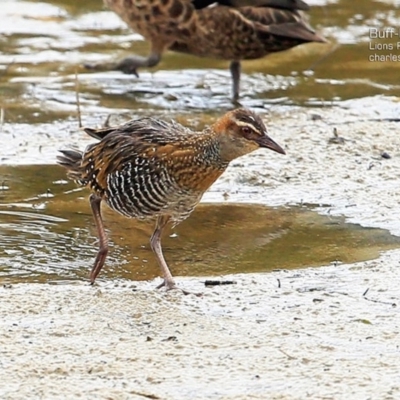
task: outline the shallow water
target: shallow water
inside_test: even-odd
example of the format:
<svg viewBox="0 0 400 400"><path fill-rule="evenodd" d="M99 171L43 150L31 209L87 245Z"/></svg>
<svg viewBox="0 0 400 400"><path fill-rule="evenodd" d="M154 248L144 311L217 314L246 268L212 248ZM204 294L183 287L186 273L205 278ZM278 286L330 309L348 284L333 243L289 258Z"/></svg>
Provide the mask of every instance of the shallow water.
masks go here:
<svg viewBox="0 0 400 400"><path fill-rule="evenodd" d="M191 113L198 111L212 114L231 107L230 98L231 85L226 62L199 58L170 52L166 53L160 65L153 69L142 71L139 78L116 72L94 73L83 69L83 63L120 58L132 53L147 54L149 45L142 41L141 37L127 29L115 14L103 8L101 0L83 2L76 0L25 1L21 0L2 0L2 12L0 19L0 107L5 109L5 122L49 122L59 119L76 118L75 72L79 73L79 85L83 116L106 114L112 111L129 111L134 114ZM381 56L400 56L398 37L374 39L370 29L389 29L399 25L400 11L398 2L363 0L343 1L311 1L311 24L329 40L329 44L308 44L258 60L245 62L243 66L242 101L244 105L262 109L277 108L290 105L321 106L338 106L345 100L375 96L399 96L398 61L370 61ZM384 105L371 99L376 109L372 116L388 115ZM380 46L393 45L393 50L379 50Z"/></svg>
<svg viewBox="0 0 400 400"><path fill-rule="evenodd" d="M247 272L263 272L279 269L297 268L327 264L334 262L353 262L377 257L380 251L400 247L400 239L383 230L362 228L358 225L344 223L343 218L332 218L321 216L305 207L283 208L270 208L252 205L205 204L198 207L191 217L171 232L167 232L164 239L164 252L174 274L182 276L203 276ZM77 189L74 184L65 180L65 174L63 168L51 166L21 166L17 167L1 167L0 174L2 180L0 191L0 277L3 282L61 282L86 279L96 252L96 233L88 203L86 190ZM159 277L159 269L149 246L149 239L154 225L121 217L104 206L105 223L111 239L111 251L101 278L112 279L144 280Z"/></svg>

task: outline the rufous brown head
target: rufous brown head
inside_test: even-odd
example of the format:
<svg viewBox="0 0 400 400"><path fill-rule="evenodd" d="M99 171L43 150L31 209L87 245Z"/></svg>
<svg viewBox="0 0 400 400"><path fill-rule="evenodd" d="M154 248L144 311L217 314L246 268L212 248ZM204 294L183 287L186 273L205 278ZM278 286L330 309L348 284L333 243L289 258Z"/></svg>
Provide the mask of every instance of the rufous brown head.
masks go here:
<svg viewBox="0 0 400 400"><path fill-rule="evenodd" d="M284 149L268 136L266 127L259 115L247 109L241 108L229 112L214 124L214 129L220 136L221 148L224 158L232 160L236 158L249 153L259 148L267 148L281 154L285 154Z"/></svg>

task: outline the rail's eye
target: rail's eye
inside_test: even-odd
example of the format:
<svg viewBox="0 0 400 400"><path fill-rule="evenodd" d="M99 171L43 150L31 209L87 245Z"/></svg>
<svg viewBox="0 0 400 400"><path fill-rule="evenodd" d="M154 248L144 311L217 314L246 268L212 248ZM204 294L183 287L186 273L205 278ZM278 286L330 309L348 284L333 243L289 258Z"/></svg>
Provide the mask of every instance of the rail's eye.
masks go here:
<svg viewBox="0 0 400 400"><path fill-rule="evenodd" d="M250 135L252 131L248 126L244 126L240 129L242 130L242 134L246 136Z"/></svg>

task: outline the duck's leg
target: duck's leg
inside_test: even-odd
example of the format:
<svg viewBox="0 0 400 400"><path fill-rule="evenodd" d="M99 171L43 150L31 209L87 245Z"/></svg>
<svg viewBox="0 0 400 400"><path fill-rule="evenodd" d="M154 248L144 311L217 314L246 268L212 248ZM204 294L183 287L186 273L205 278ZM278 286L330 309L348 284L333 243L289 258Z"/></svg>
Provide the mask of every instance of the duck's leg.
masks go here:
<svg viewBox="0 0 400 400"><path fill-rule="evenodd" d="M115 66L114 70L119 70L126 74L133 74L138 77L137 69L144 67L154 67L160 62L161 58L161 54L157 53L151 53L147 58L136 55L124 58L118 62Z"/></svg>
<svg viewBox="0 0 400 400"><path fill-rule="evenodd" d="M240 61L235 60L230 62L230 70L232 78L233 97L232 99L233 103L237 103L239 98L240 87L240 83L241 67Z"/></svg>
<svg viewBox="0 0 400 400"><path fill-rule="evenodd" d="M105 231L103 222L101 214L101 203L102 199L94 194L91 194L89 199L95 223L97 230L99 241L99 249L92 269L90 275L90 283L93 285L97 276L100 272L103 266L108 253L108 239Z"/></svg>
<svg viewBox="0 0 400 400"><path fill-rule="evenodd" d="M132 74L138 76L137 70L140 68L153 67L157 65L160 62L163 51L168 47L168 44L163 41L158 42L160 43L151 43L151 50L149 56L145 57L137 55L130 56L118 61L114 61L101 63L94 63L92 64L88 63L83 66L88 69L105 71L110 70L119 70L126 74Z"/></svg>
<svg viewBox="0 0 400 400"><path fill-rule="evenodd" d="M137 77L139 76L137 70L138 68L147 67L152 67L157 65L161 59L161 54L157 53L151 53L148 57L144 57L136 55L124 58L124 59L114 62L95 63L91 64L84 64L85 68L93 70L106 71L113 70L117 70L121 71L126 74L132 74Z"/></svg>

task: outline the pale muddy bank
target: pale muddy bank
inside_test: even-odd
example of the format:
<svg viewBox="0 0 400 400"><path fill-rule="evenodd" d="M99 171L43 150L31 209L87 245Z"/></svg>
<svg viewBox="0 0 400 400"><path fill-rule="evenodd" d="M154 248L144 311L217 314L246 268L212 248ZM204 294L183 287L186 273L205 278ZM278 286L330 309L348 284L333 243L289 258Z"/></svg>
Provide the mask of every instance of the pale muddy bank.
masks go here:
<svg viewBox="0 0 400 400"><path fill-rule="evenodd" d="M237 280L237 285L204 289L198 279L180 279L180 284L195 291L203 290L203 297L184 296L177 292L165 294L154 290L155 283L105 283L94 288L84 284L66 285L20 284L0 288L2 365L0 394L3 399L51 398L126 399L306 399L396 399L399 393L399 354L398 261L400 254L398 250L387 253L377 260L350 265L331 266L293 271L279 271L268 274L251 274L228 277Z"/></svg>

